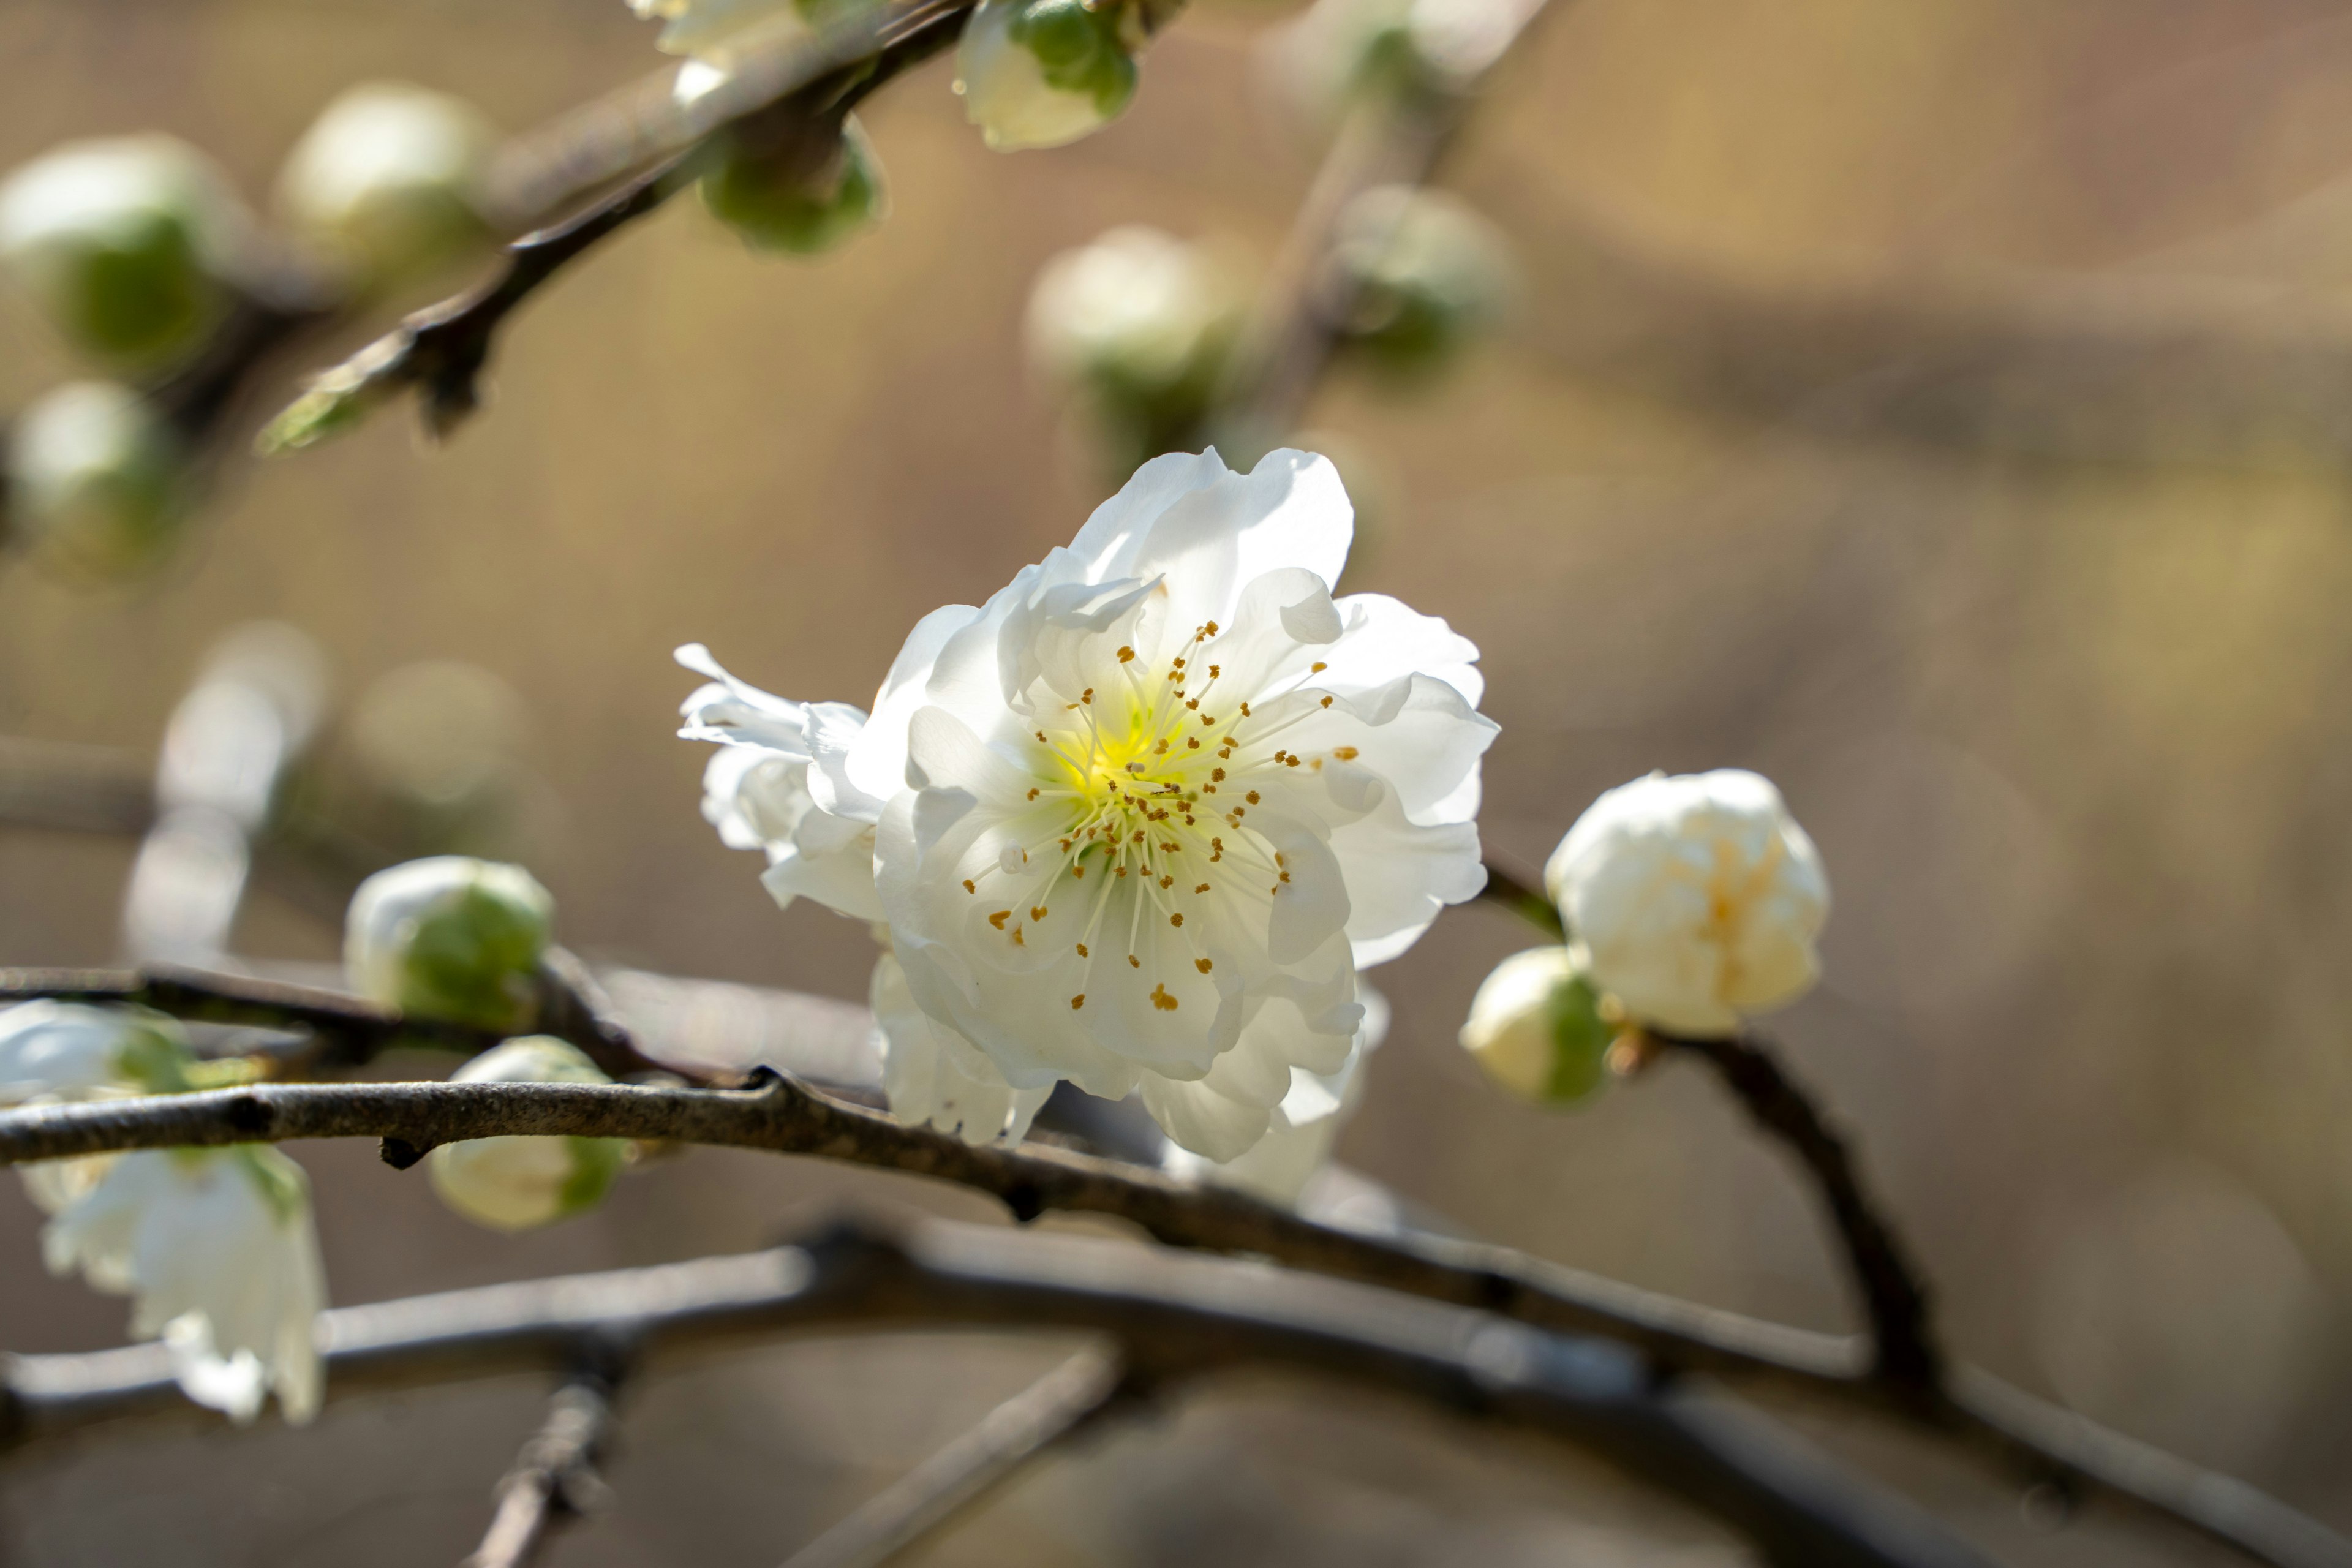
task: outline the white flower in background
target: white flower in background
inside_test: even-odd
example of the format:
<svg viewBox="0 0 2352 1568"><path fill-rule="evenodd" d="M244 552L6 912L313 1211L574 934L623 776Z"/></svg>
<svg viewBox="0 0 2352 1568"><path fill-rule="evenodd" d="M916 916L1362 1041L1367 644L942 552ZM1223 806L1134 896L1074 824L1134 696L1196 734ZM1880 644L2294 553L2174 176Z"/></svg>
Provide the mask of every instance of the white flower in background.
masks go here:
<svg viewBox="0 0 2352 1568"><path fill-rule="evenodd" d="M170 1019L141 1010L38 999L0 1010L0 1107L44 1099L72 1100L107 1092L128 1092L152 1082L163 1064L186 1053L178 1026ZM185 1084L153 1083L155 1089L167 1090Z"/></svg>
<svg viewBox="0 0 2352 1568"><path fill-rule="evenodd" d="M165 1339L178 1381L192 1399L246 1421L274 1389L289 1421L307 1421L319 1406L322 1375L311 1330L326 1297L306 1178L299 1166L271 1147L137 1152L46 1162L19 1168L27 1194L51 1218L43 1234L44 1258L52 1273L81 1272L92 1288L133 1298L131 1334ZM0 1011L0 1104L186 1090L194 1058L176 1022L143 1010L37 1001Z"/></svg>
<svg viewBox="0 0 2352 1568"><path fill-rule="evenodd" d="M1467 92L1503 55L1536 10L1537 0L1318 0L1297 21L1270 35L1266 59L1272 75L1303 108L1328 118L1360 99Z"/></svg>
<svg viewBox="0 0 2352 1568"><path fill-rule="evenodd" d="M95 1289L132 1297L131 1336L165 1340L178 1381L189 1397L242 1422L252 1419L273 1391L289 1422L306 1423L319 1409L323 1379L312 1328L325 1303L325 1289L306 1177L299 1166L271 1147L150 1151L66 1162L68 1179L27 1187L54 1216L43 1234L44 1255L52 1273L79 1271Z"/></svg>
<svg viewBox="0 0 2352 1568"><path fill-rule="evenodd" d="M1475 710L1482 688L1470 642L1385 595L1330 596L1350 542L1350 509L1336 471L1321 458L1282 450L1244 477L1210 453L1157 458L1092 516L1071 546L1026 569L983 607L948 605L918 624L879 693L872 717L783 702L729 680L698 694L687 735L721 740L782 765L732 774L714 813L724 831L802 862L812 816L873 827L872 883L837 899L796 876L792 887L856 916L878 909L914 1006L989 1062L1010 1089L1034 1093L1063 1079L1106 1099L1137 1092L1173 1140L1210 1159L1233 1160L1255 1143L1293 1086L1293 1069L1340 1071L1361 1024L1356 971L1403 952L1447 904L1473 897L1483 884L1475 826L1480 760L1496 727ZM985 1116L963 1116L965 1137L992 1135ZM859 847L835 850L845 875Z"/></svg>
<svg viewBox="0 0 2352 1568"><path fill-rule="evenodd" d="M1831 892L1819 854L1770 782L1749 771L1720 770L1693 776L1654 773L1604 793L1572 826L1548 863L1545 880L1599 986L1616 996L1635 1020L1700 1037L1728 1035L1748 1016L1789 1005L1811 987L1821 970L1814 943L1827 916Z"/></svg>
<svg viewBox="0 0 2352 1568"><path fill-rule="evenodd" d="M85 380L46 392L23 413L9 434L5 481L14 527L47 563L74 574L111 578L132 574L160 560L177 538L185 513L181 442L144 399L126 385Z"/></svg>
<svg viewBox="0 0 2352 1568"><path fill-rule="evenodd" d="M1029 301L1026 332L1032 361L1045 374L1065 384L1090 383L1108 390L1153 396L1197 374L1240 315L1241 294L1227 268L1202 248L1146 226L1114 227L1084 247L1057 254L1042 269Z"/></svg>
<svg viewBox="0 0 2352 1568"><path fill-rule="evenodd" d="M588 1210L603 1200L625 1162L625 1140L560 1136L497 1136L441 1145L427 1157L432 1183L438 1195L453 1209L484 1226L512 1232L539 1226ZM574 1046L555 1037L541 1036L511 1040L469 1060L451 1076L451 1082L608 1083L611 1079Z"/></svg>
<svg viewBox="0 0 2352 1568"><path fill-rule="evenodd" d="M752 49L782 44L785 40L808 32L814 25L864 9L864 0L629 0L630 9L641 17L658 18L667 23L656 43L663 52L689 57L699 64L724 68Z"/></svg>
<svg viewBox="0 0 2352 1568"><path fill-rule="evenodd" d="M1542 1103L1565 1104L1584 1099L1603 1084L1607 1052L1619 1030L1577 954L1565 945L1529 950L1507 958L1482 983L1459 1037L1461 1044L1496 1081L1517 1096Z"/></svg>
<svg viewBox="0 0 2352 1568"><path fill-rule="evenodd" d="M550 940L554 903L545 889L521 867L444 855L413 861L378 872L361 885L347 910L344 963L354 991L382 1005L416 1016L509 1030L525 1027L537 1012L537 970Z"/></svg>
<svg viewBox="0 0 2352 1568"><path fill-rule="evenodd" d="M135 366L151 364L191 351L210 331L226 308L248 242L248 220L224 176L197 151L166 135L143 135L68 143L53 149L12 174L0 187L0 268L5 268L80 351Z"/></svg>
<svg viewBox="0 0 2352 1568"><path fill-rule="evenodd" d="M498 135L479 111L459 99L409 84L380 81L353 87L329 105L290 153L278 181L278 206L292 229L340 260L364 284L383 285L439 264L488 235L476 202L478 183Z"/></svg>
<svg viewBox="0 0 2352 1568"><path fill-rule="evenodd" d="M965 98L967 114L991 149L1006 152L1055 147L1078 140L1117 118L1133 98L1139 77L1133 56L1140 25L1134 7L1108 0L1090 8L1083 0L982 0L966 25L958 47L955 90Z"/></svg>
<svg viewBox="0 0 2352 1568"><path fill-rule="evenodd" d="M1295 1207L1311 1178L1328 1163L1336 1138L1362 1099L1366 1060L1385 1038L1391 1018L1386 1000L1367 984L1358 990L1365 1016L1345 1062L1336 1072L1325 1074L1294 1067L1289 1090L1271 1110L1264 1137L1239 1156L1223 1163L1203 1158L1172 1142L1163 1156L1163 1165L1171 1174L1240 1190L1275 1204Z"/></svg>
<svg viewBox="0 0 2352 1568"><path fill-rule="evenodd" d="M1349 306L1343 325L1352 346L1383 369L1404 374L1424 374L1442 365L1501 314L1514 284L1507 248L1500 234L1484 217L1454 196L1403 185L1382 185L1363 192L1348 203L1335 224L1329 265L1336 279L1344 279Z"/></svg>

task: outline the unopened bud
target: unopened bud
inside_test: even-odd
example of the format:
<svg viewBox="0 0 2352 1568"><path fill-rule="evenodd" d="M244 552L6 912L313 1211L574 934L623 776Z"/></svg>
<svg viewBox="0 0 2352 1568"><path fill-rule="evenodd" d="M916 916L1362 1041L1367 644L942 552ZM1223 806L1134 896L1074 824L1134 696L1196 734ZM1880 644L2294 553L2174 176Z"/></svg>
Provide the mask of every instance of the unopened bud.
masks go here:
<svg viewBox="0 0 2352 1568"><path fill-rule="evenodd" d="M1499 1085L1526 1100L1552 1104L1572 1103L1592 1094L1606 1079L1606 1055L1621 1026L1605 1018L1605 1002L1570 949L1563 946L1529 950L1505 960L1482 983L1459 1037L1462 1044Z"/></svg>
<svg viewBox="0 0 2352 1568"><path fill-rule="evenodd" d="M5 506L8 523L45 562L73 574L98 577L127 576L156 563L174 542L185 511L182 443L145 400L127 387L111 382L83 382L53 389L23 413L10 436Z"/></svg>
<svg viewBox="0 0 2352 1568"><path fill-rule="evenodd" d="M1394 374L1417 376L1443 367L1470 338L1499 316L1511 289L1511 271L1504 242L1489 223L1454 197L1403 186L1384 186L1364 192L1345 208L1335 229L1329 285L1346 302L1339 323L1352 346L1373 364Z"/></svg>
<svg viewBox="0 0 2352 1568"><path fill-rule="evenodd" d="M23 1003L0 1011L0 1107L44 1098L74 1099L112 1090L155 1093L180 1092L191 1087L187 1071L194 1059L179 1024L165 1016L135 1007L102 1006L43 999Z"/></svg>
<svg viewBox="0 0 2352 1568"><path fill-rule="evenodd" d="M413 861L374 874L356 892L346 917L345 963L352 987L365 997L411 1015L511 1032L528 1026L537 1014L538 966L550 941L554 903L545 889L520 867L451 855Z"/></svg>
<svg viewBox="0 0 2352 1568"><path fill-rule="evenodd" d="M227 308L248 226L226 181L199 153L169 136L147 135L68 143L16 170L0 188L0 262L79 351L126 369L149 367L186 354L201 343Z"/></svg>
<svg viewBox="0 0 2352 1568"><path fill-rule="evenodd" d="M1089 6L1081 0L983 0L968 21L959 47L955 90L965 97L968 119L982 129L986 145L999 151L1050 148L1078 140L1117 118L1132 100L1138 80L1129 7L1114 0Z"/></svg>
<svg viewBox="0 0 2352 1568"><path fill-rule="evenodd" d="M794 148L770 154L735 136L725 137L715 163L698 181L705 207L756 248L809 255L828 249L887 216L887 197L879 157L856 115L845 117L835 152L814 165Z"/></svg>
<svg viewBox="0 0 2352 1568"><path fill-rule="evenodd" d="M428 1162L433 1187L445 1203L463 1215L490 1228L517 1231L546 1225L593 1207L604 1198L626 1160L626 1141L585 1137L509 1135L458 1142L434 1149ZM605 1083L611 1080L577 1047L551 1037L539 1036L511 1040L468 1061L450 1078L454 1083Z"/></svg>
<svg viewBox="0 0 2352 1568"><path fill-rule="evenodd" d="M487 238L488 230L477 205L478 186L486 160L496 143L496 132L474 107L451 96L403 83L371 83L353 88L330 104L290 153L278 179L278 205L289 227L339 263L361 288L378 288L425 273Z"/></svg>

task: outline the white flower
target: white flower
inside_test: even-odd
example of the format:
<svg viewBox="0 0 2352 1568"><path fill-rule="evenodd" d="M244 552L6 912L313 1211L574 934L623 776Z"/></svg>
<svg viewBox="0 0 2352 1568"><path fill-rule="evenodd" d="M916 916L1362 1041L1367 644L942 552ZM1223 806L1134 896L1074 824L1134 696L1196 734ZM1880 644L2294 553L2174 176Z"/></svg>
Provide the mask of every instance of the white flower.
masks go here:
<svg viewBox="0 0 2352 1568"><path fill-rule="evenodd" d="M1521 952L1503 961L1480 985L1459 1037L1461 1044L1496 1081L1520 1097L1539 1102L1568 1103L1585 1098L1602 1084L1607 1050L1618 1029L1607 1017L1580 956L1567 946L1554 946Z"/></svg>
<svg viewBox="0 0 2352 1568"><path fill-rule="evenodd" d="M1409 948L1445 904L1473 897L1484 883L1475 823L1481 757L1496 728L1475 710L1482 687L1470 642L1387 596L1331 597L1352 533L1350 509L1335 470L1322 458L1283 450L1240 476L1212 453L1158 458L1092 516L1071 546L1024 570L983 607L948 605L917 625L864 723L819 721L817 711L727 684L689 733L757 745L789 765L759 793L737 780L730 799L791 816L797 842L811 814L874 826L872 890L914 1005L985 1058L1010 1088L1034 1092L1064 1079L1107 1099L1136 1092L1178 1143L1224 1161L1251 1148L1293 1086L1293 1068L1339 1072L1362 1022L1355 974ZM866 888L839 901L798 885L850 914L871 910ZM746 837L755 809L739 805L719 814Z"/></svg>
<svg viewBox="0 0 2352 1568"><path fill-rule="evenodd" d="M145 135L66 143L13 173L0 188L0 262L81 351L142 366L191 351L227 308L231 280L242 268L248 237L247 218L223 175L197 151L168 136Z"/></svg>
<svg viewBox="0 0 2352 1568"><path fill-rule="evenodd" d="M1294 1067L1289 1090L1271 1110L1264 1137L1240 1155L1227 1162L1210 1161L1171 1142L1162 1160L1171 1174L1242 1190L1274 1204L1295 1207L1311 1178L1328 1162L1337 1136L1362 1098L1365 1058L1385 1039L1391 1014L1385 999L1368 985L1359 988L1365 1015L1347 1058L1338 1071L1323 1075Z"/></svg>
<svg viewBox="0 0 2352 1568"><path fill-rule="evenodd" d="M887 952L878 960L871 980L870 997L884 1061L884 1087L894 1115L908 1123L930 1126L980 1143L1000 1138L1012 1142L1022 1139L1051 1092L1051 1085L1015 1090L986 1056L948 1026L935 1020L916 1004L900 964Z"/></svg>
<svg viewBox="0 0 2352 1568"><path fill-rule="evenodd" d="M0 1010L0 1107L42 1099L77 1099L129 1089L136 1080L136 1056L176 1046L176 1026L132 1010L39 999Z"/></svg>
<svg viewBox="0 0 2352 1568"><path fill-rule="evenodd" d="M1081 0L982 0L967 23L958 48L955 90L965 98L968 117L991 149L1006 152L1055 147L1078 140L1115 119L1131 100L1138 81L1128 7L1110 0L1091 7Z"/></svg>
<svg viewBox="0 0 2352 1568"><path fill-rule="evenodd" d="M376 285L434 266L488 233L476 205L478 181L496 142L496 132L473 106L443 93L404 83L383 82L355 86L331 102L290 153L278 179L278 205L294 229L335 255L364 281Z"/></svg>
<svg viewBox="0 0 2352 1568"><path fill-rule="evenodd" d="M1829 887L1820 856L1769 781L1748 771L1721 770L1696 775L1652 774L1602 794L1564 837L1547 866L1546 886L1588 959L1592 978L1639 1020L1695 1036L1735 1033L1742 1017L1789 1005L1811 987L1821 968L1814 943L1829 910Z"/></svg>
<svg viewBox="0 0 2352 1568"><path fill-rule="evenodd" d="M270 1147L152 1151L68 1162L72 1180L28 1188L55 1215L43 1234L45 1259L54 1274L79 1270L94 1289L132 1297L131 1335L165 1339L180 1384L192 1399L247 1422L273 1390L289 1422L306 1423L319 1409L323 1377L312 1330L326 1296L306 1179L299 1167Z"/></svg>
<svg viewBox="0 0 2352 1568"><path fill-rule="evenodd" d="M184 514L181 443L143 397L113 382L76 382L50 390L24 412L8 438L6 481L14 525L47 563L94 578L126 575L155 563L176 539Z"/></svg>
<svg viewBox="0 0 2352 1568"><path fill-rule="evenodd" d="M1097 380L1139 391L1158 391L1199 370L1204 345L1230 326L1238 310L1237 290L1203 249L1146 226L1126 226L1108 231L1086 246L1054 256L1038 276L1027 310L1027 338L1032 358L1043 371L1061 381Z"/></svg>
<svg viewBox="0 0 2352 1568"><path fill-rule="evenodd" d="M520 867L453 855L415 860L376 873L361 885L346 912L345 964L353 990L375 1002L417 1016L504 1030L525 1026L536 1012L536 970L549 942L554 905L545 889Z"/></svg>
<svg viewBox="0 0 2352 1568"><path fill-rule="evenodd" d="M535 1227L590 1209L602 1200L625 1161L624 1140L577 1137L505 1135L441 1145L429 1155L430 1175L436 1192L454 1210L485 1226L511 1232ZM451 1076L451 1082L606 1083L612 1080L572 1044L541 1035L509 1041L468 1061Z"/></svg>

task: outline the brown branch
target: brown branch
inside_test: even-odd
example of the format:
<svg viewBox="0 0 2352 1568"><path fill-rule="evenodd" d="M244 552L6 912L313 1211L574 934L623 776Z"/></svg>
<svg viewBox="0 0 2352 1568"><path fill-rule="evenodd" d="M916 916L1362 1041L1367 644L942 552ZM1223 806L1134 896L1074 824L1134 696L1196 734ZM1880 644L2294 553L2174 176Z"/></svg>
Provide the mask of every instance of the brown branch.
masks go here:
<svg viewBox="0 0 2352 1568"><path fill-rule="evenodd" d="M606 1489L597 1469L614 1427L614 1383L595 1372L574 1375L552 1396L544 1424L522 1447L514 1467L499 1483L493 1520L480 1544L461 1568L530 1568L555 1529L567 1520L583 1516L602 1505Z"/></svg>
<svg viewBox="0 0 2352 1568"><path fill-rule="evenodd" d="M996 1196L1024 1220L1051 1210L1120 1217L1170 1247L1266 1258L1291 1268L1513 1318L1537 1327L1617 1340L1670 1368L1772 1384L1898 1415L2063 1487L2105 1493L2173 1520L2278 1568L2352 1568L2352 1547L2286 1507L2201 1471L2166 1472L2140 1464L2137 1446L2084 1424L2068 1445L2051 1446L2032 1413L2063 1421L2024 1395L1971 1373L1969 1396L1921 1401L1874 1379L1856 1341L1769 1324L1639 1289L1489 1245L1419 1234L1377 1238L1329 1228L1229 1190L1190 1187L1157 1173L1049 1147L977 1146L819 1095L772 1075L741 1091L606 1085L390 1083L262 1086L176 1096L22 1108L0 1113L0 1164L121 1150L341 1137L379 1137L391 1162L405 1167L442 1142L503 1134L614 1137L764 1149L946 1180Z"/></svg>
<svg viewBox="0 0 2352 1568"><path fill-rule="evenodd" d="M1946 1361L1931 1321L1930 1296L1905 1247L1864 1185L1852 1152L1820 1107L1783 1071L1766 1037L1753 1032L1729 1039L1692 1038L1649 1032L1662 1045L1706 1062L1756 1122L1800 1161L1830 1212L1852 1279L1864 1303L1872 1331L1872 1377L1927 1409L1936 1406L1944 1396Z"/></svg>
<svg viewBox="0 0 2352 1568"><path fill-rule="evenodd" d="M1483 864L1486 879L1477 897L1496 904L1524 920L1557 942L1566 941L1566 928L1559 911L1538 884L1529 882L1489 856Z"/></svg>
<svg viewBox="0 0 2352 1568"><path fill-rule="evenodd" d="M1914 1508L1839 1470L1778 1426L1694 1384L1659 1385L1642 1359L1603 1343L1550 1336L1483 1313L1392 1298L1295 1273L1166 1254L1105 1240L927 1221L898 1228L866 1220L775 1252L470 1290L327 1312L322 1327L330 1398L541 1367L568 1367L583 1348L622 1339L645 1355L835 1329L998 1327L1108 1334L1160 1386L1231 1368L1268 1365L1384 1388L1463 1417L1541 1433L1617 1466L1633 1480L1706 1511L1755 1542L1769 1563L1813 1568L1982 1568L1982 1558ZM194 1410L176 1392L161 1346L21 1359L6 1363L5 1438L22 1444L116 1419Z"/></svg>
<svg viewBox="0 0 2352 1568"><path fill-rule="evenodd" d="M1090 1347L994 1409L988 1416L790 1557L784 1568L878 1568L967 1511L1022 1469L1135 1396L1118 1355Z"/></svg>

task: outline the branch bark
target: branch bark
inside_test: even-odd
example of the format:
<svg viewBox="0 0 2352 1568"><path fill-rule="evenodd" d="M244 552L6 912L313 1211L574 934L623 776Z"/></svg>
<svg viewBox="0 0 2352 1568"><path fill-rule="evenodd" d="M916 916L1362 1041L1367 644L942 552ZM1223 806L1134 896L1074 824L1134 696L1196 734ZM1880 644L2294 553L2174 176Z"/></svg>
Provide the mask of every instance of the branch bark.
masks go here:
<svg viewBox="0 0 2352 1568"><path fill-rule="evenodd" d="M0 1113L0 1164L145 1147L150 1148L362 1136L382 1138L388 1161L410 1165L440 1142L504 1134L621 1137L763 1149L943 1179L995 1195L1023 1220L1051 1210L1118 1216L1170 1247L1261 1257L1299 1269L1510 1318L1536 1327L1619 1341L1671 1371L1700 1371L1781 1386L1905 1417L2064 1489L2107 1495L2179 1522L2276 1568L2352 1568L2352 1546L2308 1519L2234 1482L2192 1468L2147 1466L2142 1447L2052 1408L1978 1372L1931 1401L1898 1394L1870 1373L1857 1341L1786 1328L1654 1294L1488 1245L1418 1234L1375 1239L1324 1226L1229 1190L1188 1187L1159 1173L1054 1148L977 1146L821 1096L789 1079L768 1074L740 1091L616 1085L392 1083L267 1085L176 1096L19 1108Z"/></svg>
<svg viewBox="0 0 2352 1568"><path fill-rule="evenodd" d="M878 1568L964 1513L1022 1469L1127 1402L1134 1394L1118 1354L1089 1347L992 1411L987 1417L789 1558L784 1568Z"/></svg>
<svg viewBox="0 0 2352 1568"><path fill-rule="evenodd" d="M646 1355L836 1328L1000 1326L1108 1334L1125 1346L1135 1365L1160 1385L1241 1366L1275 1366L1386 1389L1463 1417L1543 1433L1621 1468L1631 1479L1706 1511L1755 1542L1769 1563L1796 1568L1983 1568L1980 1556L1912 1507L1846 1475L1771 1423L1695 1385L1659 1385L1642 1359L1608 1344L1547 1334L1482 1313L1412 1301L1284 1271L1157 1253L1097 1239L929 1222L898 1228L866 1219L775 1252L458 1292L329 1312L324 1326L330 1397L570 1363L583 1345L622 1335ZM78 1355L19 1358L7 1367L10 1433L18 1443L135 1415L192 1410L176 1392L160 1346Z"/></svg>
<svg viewBox="0 0 2352 1568"><path fill-rule="evenodd" d="M606 1489L597 1469L614 1426L614 1382L600 1373L583 1372L566 1382L552 1397L545 1422L522 1447L514 1467L499 1483L493 1519L483 1541L460 1568L530 1568L556 1528L601 1506Z"/></svg>

